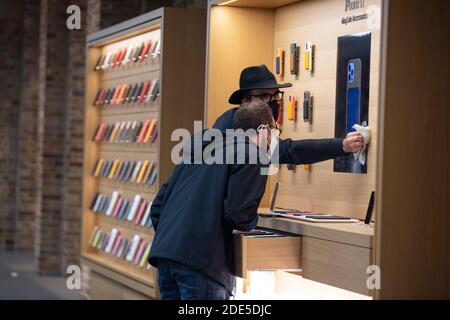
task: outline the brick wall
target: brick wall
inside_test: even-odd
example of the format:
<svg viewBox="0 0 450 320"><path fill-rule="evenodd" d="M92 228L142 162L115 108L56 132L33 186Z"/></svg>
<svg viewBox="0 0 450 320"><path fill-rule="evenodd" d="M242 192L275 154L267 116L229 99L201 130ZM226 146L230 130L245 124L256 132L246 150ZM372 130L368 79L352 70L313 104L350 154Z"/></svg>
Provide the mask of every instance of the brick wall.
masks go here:
<svg viewBox="0 0 450 320"><path fill-rule="evenodd" d="M127 0L77 0L1 0L0 5L0 21L2 25L0 59L0 94L3 98L0 108L0 134L2 146L0 150L0 249L34 250L36 258L36 270L44 274L63 274L67 265L79 263L81 224L81 199L82 177L85 70L85 38L88 34L163 6L196 7L206 7L206 0ZM66 9L69 4L79 5L82 13L82 30L67 30L65 23L67 18Z"/></svg>
<svg viewBox="0 0 450 320"><path fill-rule="evenodd" d="M119 0L102 0L101 2L100 25L100 29L116 24L134 17L143 13L144 6L144 2L141 0L130 0L126 2Z"/></svg>
<svg viewBox="0 0 450 320"><path fill-rule="evenodd" d="M74 264L79 264L81 221L82 211L81 205L83 156L84 112L85 68L85 51L86 27L79 30L73 30L68 32L68 50L66 87L67 89L66 103L67 111L65 125L64 149L63 204L62 231L62 265L64 269L69 265ZM86 21L86 12L87 0L72 0L71 3L80 6L82 15L80 21Z"/></svg>
<svg viewBox="0 0 450 320"><path fill-rule="evenodd" d="M0 42L1 46L0 55L0 68L1 72L0 81L0 95L2 99L0 106L0 141L1 145L0 152L0 249L13 249L15 245L16 209L15 203L16 199L16 183L18 146L18 128L20 101L19 97L20 93L21 63L21 48L22 40L20 36L22 29L22 7L12 1L3 1L0 5L0 24L2 27L0 34Z"/></svg>
<svg viewBox="0 0 450 320"><path fill-rule="evenodd" d="M101 16L100 18L101 8L101 0L87 0L87 5L86 26L86 30L87 34L93 33L94 32L100 29L100 22Z"/></svg>
<svg viewBox="0 0 450 320"><path fill-rule="evenodd" d="M16 216L17 223L16 228L16 248L20 250L33 250L35 231L35 216L37 208L37 174L36 170L37 154L37 123L36 119L38 114L38 88L37 84L38 78L39 22L39 0L25 0L23 10L23 24L21 62L21 82L18 136L18 146L19 150L18 157L17 183Z"/></svg>
<svg viewBox="0 0 450 320"><path fill-rule="evenodd" d="M66 100L66 86L68 31L66 27L66 2L61 0L41 0L39 62L39 98L38 163L39 173L38 190L38 200L39 206L36 217L36 231L37 235L35 249L37 268L40 273L46 274L59 273L62 269L62 238L63 178L65 170L63 166L63 157L65 130L65 118L67 113Z"/></svg>
<svg viewBox="0 0 450 320"><path fill-rule="evenodd" d="M88 9L87 22L87 26L88 34L96 31L132 18L136 16L164 6L183 7L207 8L207 0L129 0L125 3L121 0L87 0Z"/></svg>

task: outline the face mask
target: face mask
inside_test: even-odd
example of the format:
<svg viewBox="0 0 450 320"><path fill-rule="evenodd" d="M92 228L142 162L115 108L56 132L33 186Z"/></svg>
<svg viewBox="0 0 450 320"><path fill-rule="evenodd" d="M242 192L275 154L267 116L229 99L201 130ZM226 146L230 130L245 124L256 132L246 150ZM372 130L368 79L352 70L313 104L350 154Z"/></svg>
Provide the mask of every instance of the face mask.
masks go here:
<svg viewBox="0 0 450 320"><path fill-rule="evenodd" d="M269 129L271 132L271 141L269 146L267 139L265 137L265 144L267 147L267 157L270 159L272 159L277 148L279 140L279 132L276 130L271 130ZM268 129L266 125L261 125L257 130L258 133L261 133L263 130ZM278 157L274 160L278 161Z"/></svg>
<svg viewBox="0 0 450 320"><path fill-rule="evenodd" d="M276 131L275 130L271 130L271 141L269 149L270 159L273 159L274 155L275 152L279 142L279 134L274 132ZM278 159L279 158L275 159L278 160Z"/></svg>
<svg viewBox="0 0 450 320"><path fill-rule="evenodd" d="M270 107L272 111L275 122L278 118L279 112L279 105L278 101L274 100L272 102L271 100L268 104Z"/></svg>

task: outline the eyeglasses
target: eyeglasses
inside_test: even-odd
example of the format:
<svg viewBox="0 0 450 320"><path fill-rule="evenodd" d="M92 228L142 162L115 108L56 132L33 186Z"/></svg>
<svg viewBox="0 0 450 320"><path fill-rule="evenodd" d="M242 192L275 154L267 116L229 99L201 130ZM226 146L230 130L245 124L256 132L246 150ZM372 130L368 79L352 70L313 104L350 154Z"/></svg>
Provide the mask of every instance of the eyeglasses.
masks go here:
<svg viewBox="0 0 450 320"><path fill-rule="evenodd" d="M282 101L284 96L284 92L280 91L277 92L273 94L269 94L269 93L258 95L248 95L244 96L242 100L243 100L244 103L250 102L253 100L259 100L265 103L269 103L270 101L277 100L275 101L280 102Z"/></svg>

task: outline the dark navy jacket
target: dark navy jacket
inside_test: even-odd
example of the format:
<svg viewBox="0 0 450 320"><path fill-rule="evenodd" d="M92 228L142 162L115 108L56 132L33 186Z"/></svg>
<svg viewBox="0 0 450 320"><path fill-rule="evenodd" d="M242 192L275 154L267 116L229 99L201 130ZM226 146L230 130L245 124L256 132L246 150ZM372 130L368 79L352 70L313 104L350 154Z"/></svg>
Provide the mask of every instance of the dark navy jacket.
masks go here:
<svg viewBox="0 0 450 320"><path fill-rule="evenodd" d="M293 164L297 165L306 164L311 164L328 160L347 155L343 150L343 139L324 139L302 140L294 141L290 139L279 140L279 164ZM227 111L218 118L213 126L213 127L222 131L233 128L233 117L238 108L234 108Z"/></svg>
<svg viewBox="0 0 450 320"><path fill-rule="evenodd" d="M151 206L151 218L156 232L153 241L149 258L149 264L157 267L159 258L169 259L198 270L216 280L228 289L232 294L234 286L234 259L233 230L240 230L247 231L256 228L258 219L257 210L265 189L267 176L261 174L262 164L215 164L209 165L203 164L178 164L173 173L166 183L161 187ZM253 142L245 141L247 150L258 148ZM203 148L213 143L203 143ZM226 144L223 149L225 155ZM239 142L230 142L236 145Z"/></svg>

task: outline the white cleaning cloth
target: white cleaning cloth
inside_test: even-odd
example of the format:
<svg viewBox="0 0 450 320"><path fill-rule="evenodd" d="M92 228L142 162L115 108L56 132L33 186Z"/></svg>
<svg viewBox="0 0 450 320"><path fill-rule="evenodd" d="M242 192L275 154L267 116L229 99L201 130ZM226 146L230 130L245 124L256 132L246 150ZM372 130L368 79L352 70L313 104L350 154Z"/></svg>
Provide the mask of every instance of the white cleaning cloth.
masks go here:
<svg viewBox="0 0 450 320"><path fill-rule="evenodd" d="M353 127L353 129L354 129L362 135L364 140L364 146L362 150L358 152L354 153L354 156L355 160L358 160L360 164L364 166L366 162L367 146L369 144L371 137L371 131L370 127L366 126L361 126L357 124L356 123Z"/></svg>

